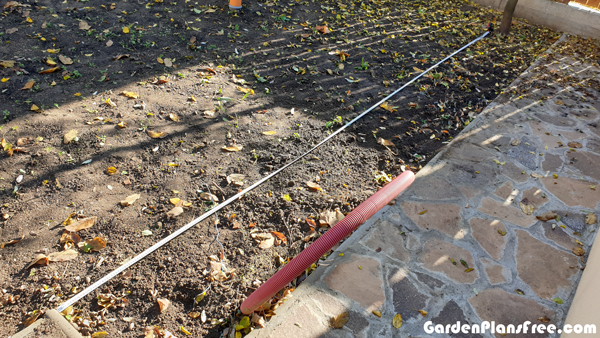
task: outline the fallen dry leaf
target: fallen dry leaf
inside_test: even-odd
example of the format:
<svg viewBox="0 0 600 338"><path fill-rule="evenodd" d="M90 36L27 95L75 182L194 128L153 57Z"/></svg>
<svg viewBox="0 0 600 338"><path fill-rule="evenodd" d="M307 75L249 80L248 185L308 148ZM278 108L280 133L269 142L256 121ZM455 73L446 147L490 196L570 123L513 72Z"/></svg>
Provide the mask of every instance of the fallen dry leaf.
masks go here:
<svg viewBox="0 0 600 338"><path fill-rule="evenodd" d="M64 251L56 252L52 253L47 256L48 261L53 262L61 262L70 260L75 259L78 255L79 254L77 251L69 249Z"/></svg>
<svg viewBox="0 0 600 338"><path fill-rule="evenodd" d="M239 145L231 145L233 146L223 147L222 146L222 150L229 152L235 152L239 151L243 149L243 146Z"/></svg>
<svg viewBox="0 0 600 338"><path fill-rule="evenodd" d="M377 139L377 143L378 143L385 146L390 146L395 147L395 144L392 142L388 140L384 139L380 137Z"/></svg>
<svg viewBox="0 0 600 338"><path fill-rule="evenodd" d="M348 312L344 312L339 315L332 318L331 319L330 324L332 328L337 329L341 329L349 320L349 314Z"/></svg>
<svg viewBox="0 0 600 338"><path fill-rule="evenodd" d="M532 177L536 179L543 178L543 175L533 172L529 175Z"/></svg>
<svg viewBox="0 0 600 338"><path fill-rule="evenodd" d="M428 315L428 312L424 310L418 310L419 313L424 317Z"/></svg>
<svg viewBox="0 0 600 338"><path fill-rule="evenodd" d="M56 67L48 69L38 72L40 73L38 74L46 74L54 72L60 69L60 67Z"/></svg>
<svg viewBox="0 0 600 338"><path fill-rule="evenodd" d="M95 251L99 251L105 248L106 246L106 242L103 238L97 237L93 239L92 240L79 243L78 244L84 251L88 252Z"/></svg>
<svg viewBox="0 0 600 338"><path fill-rule="evenodd" d="M589 225L595 224L597 221L597 216L593 213L588 213L585 219L585 223Z"/></svg>
<svg viewBox="0 0 600 338"><path fill-rule="evenodd" d="M163 138L168 134L165 132L157 132L148 130L147 133L151 138Z"/></svg>
<svg viewBox="0 0 600 338"><path fill-rule="evenodd" d="M199 195L199 197L202 199L207 201L218 202L218 197L213 194L206 192L204 192Z"/></svg>
<svg viewBox="0 0 600 338"><path fill-rule="evenodd" d="M577 256L583 256L585 253L584 249L578 246L572 249L573 254L575 254Z"/></svg>
<svg viewBox="0 0 600 338"><path fill-rule="evenodd" d="M0 244L0 249L3 249L5 246L15 244L21 241L26 236L22 235L22 237L11 240L7 242L4 242Z"/></svg>
<svg viewBox="0 0 600 338"><path fill-rule="evenodd" d="M546 317L548 316L544 316L542 317L537 318L541 321L541 322L546 323L550 322L550 318Z"/></svg>
<svg viewBox="0 0 600 338"><path fill-rule="evenodd" d="M550 211L543 214L536 216L537 219L541 221L548 221L554 219L558 216L555 212Z"/></svg>
<svg viewBox="0 0 600 338"><path fill-rule="evenodd" d="M227 180L228 184L233 184L239 186L243 186L244 182L243 180L244 180L246 176L242 174L231 174L227 176Z"/></svg>
<svg viewBox="0 0 600 338"><path fill-rule="evenodd" d="M97 220L97 216L92 216L70 224L70 225L66 226L65 229L66 230L70 232L77 232L81 230L89 228L96 224Z"/></svg>
<svg viewBox="0 0 600 338"><path fill-rule="evenodd" d="M66 57L62 55L59 55L59 61L65 65L69 65L73 64L73 60L70 58Z"/></svg>
<svg viewBox="0 0 600 338"><path fill-rule="evenodd" d="M386 102L382 104L379 107L392 113L396 111L398 107L396 106L391 106Z"/></svg>
<svg viewBox="0 0 600 338"><path fill-rule="evenodd" d="M140 96L137 93L124 91L120 94L127 97L131 99L136 99Z"/></svg>
<svg viewBox="0 0 600 338"><path fill-rule="evenodd" d="M331 30L325 25L321 26L316 26L315 28L320 32L323 34L327 34L331 32Z"/></svg>
<svg viewBox="0 0 600 338"><path fill-rule="evenodd" d="M33 80L30 81L28 81L23 88L20 89L23 90L27 90L32 89L34 85L37 82Z"/></svg>
<svg viewBox="0 0 600 338"><path fill-rule="evenodd" d="M517 146L522 142L518 139L515 139L511 141L511 145L516 146Z"/></svg>
<svg viewBox="0 0 600 338"><path fill-rule="evenodd" d="M520 207L523 212L527 215L532 215L534 211L534 206L529 204L527 199L523 199L519 204Z"/></svg>
<svg viewBox="0 0 600 338"><path fill-rule="evenodd" d="M38 254L33 260L27 267L27 269L33 266L34 265L42 264L43 265L47 265L49 261L48 260L47 256L43 254Z"/></svg>
<svg viewBox="0 0 600 338"><path fill-rule="evenodd" d="M39 111L40 109L39 107L34 104L33 104L30 109L32 111Z"/></svg>
<svg viewBox="0 0 600 338"><path fill-rule="evenodd" d="M40 310L34 310L30 316L25 320L23 322L23 326L26 327L30 325L35 322L38 318L43 312Z"/></svg>
<svg viewBox="0 0 600 338"><path fill-rule="evenodd" d="M169 307L171 302L167 299L163 298L158 298L157 301L159 307L159 311L162 313Z"/></svg>
<svg viewBox="0 0 600 338"><path fill-rule="evenodd" d="M275 135L276 133L276 131L266 131L262 133L265 135Z"/></svg>
<svg viewBox="0 0 600 338"><path fill-rule="evenodd" d="M123 121L120 122L116 125L121 129L123 129L127 127L127 122Z"/></svg>
<svg viewBox="0 0 600 338"><path fill-rule="evenodd" d="M10 68L14 67L15 63L15 61L9 60L0 60L0 66L1 66L5 68Z"/></svg>
<svg viewBox="0 0 600 338"><path fill-rule="evenodd" d="M238 85L237 89L242 92L246 94L254 95L255 93L253 89L240 87Z"/></svg>
<svg viewBox="0 0 600 338"><path fill-rule="evenodd" d="M174 114L175 113L170 113L169 116L170 119L175 122L179 122L179 118L178 115Z"/></svg>
<svg viewBox="0 0 600 338"><path fill-rule="evenodd" d="M582 147L581 143L577 142L569 142L568 145L569 147L574 148L582 148Z"/></svg>
<svg viewBox="0 0 600 338"><path fill-rule="evenodd" d="M80 21L79 25L79 29L84 30L88 30L92 27L85 21Z"/></svg>
<svg viewBox="0 0 600 338"><path fill-rule="evenodd" d="M172 67L173 65L172 60L168 58L166 58L162 61L164 61L164 65L167 67Z"/></svg>
<svg viewBox="0 0 600 338"><path fill-rule="evenodd" d="M257 326L261 328L264 328L266 324L265 319L261 316L254 312L252 315L251 322L255 324Z"/></svg>
<svg viewBox="0 0 600 338"><path fill-rule="evenodd" d="M124 207L130 206L142 196L139 194L134 194L127 197L119 203Z"/></svg>
<svg viewBox="0 0 600 338"><path fill-rule="evenodd" d="M183 213L183 211L184 211L182 207L174 207L174 208L170 210L170 211L166 213L168 219L169 218L174 218Z"/></svg>
<svg viewBox="0 0 600 338"><path fill-rule="evenodd" d="M64 144L68 144L74 140L77 136L78 135L78 131L74 129L66 133L63 138L63 142Z"/></svg>
<svg viewBox="0 0 600 338"><path fill-rule="evenodd" d="M403 320L401 314L396 314L393 319L392 323L395 328L398 329L403 325Z"/></svg>
<svg viewBox="0 0 600 338"><path fill-rule="evenodd" d="M328 211L322 212L319 216L319 222L321 227L328 225L332 227L335 225L345 217L344 214L339 211L340 210L336 210L334 211Z"/></svg>
<svg viewBox="0 0 600 338"><path fill-rule="evenodd" d="M276 231L271 231L271 235L272 234L275 236L285 244L287 244L287 240L284 234L281 233Z"/></svg>
<svg viewBox="0 0 600 338"><path fill-rule="evenodd" d="M106 46L109 47L113 45L113 41L111 40L109 40L106 42Z"/></svg>
<svg viewBox="0 0 600 338"><path fill-rule="evenodd" d="M317 191L321 191L322 189L319 185L313 182L309 182L311 181L307 182L306 181L306 185L312 190Z"/></svg>

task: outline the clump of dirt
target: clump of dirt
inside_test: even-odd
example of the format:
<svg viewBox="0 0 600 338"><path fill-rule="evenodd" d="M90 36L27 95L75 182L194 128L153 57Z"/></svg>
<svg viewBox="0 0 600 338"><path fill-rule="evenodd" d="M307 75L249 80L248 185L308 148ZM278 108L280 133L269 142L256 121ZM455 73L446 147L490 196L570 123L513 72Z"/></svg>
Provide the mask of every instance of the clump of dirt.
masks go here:
<svg viewBox="0 0 600 338"><path fill-rule="evenodd" d="M484 32L486 24L500 18L498 13L458 1L383 1L338 3L331 1L261 1L245 3L242 12L231 11L221 2L166 2L155 0L112 3L38 1L33 3L5 2L3 6L0 64L0 114L4 150L0 158L0 242L7 243L0 252L0 288L5 296L20 297L0 308L0 330L11 335L33 310L53 308L190 221L301 154L410 79ZM140 336L144 327L157 325L179 335L182 328L196 336L217 337L237 319L236 312L245 297L328 228L319 224L319 216L325 211L349 212L402 170L419 170L505 87L560 35L518 20L509 37L490 36L440 66L295 165L168 244L77 303L68 316L84 335L102 331L125 337ZM49 255L69 249L77 252L72 259L60 262L45 258L31 268L26 268L38 254ZM64 235L65 224L88 217L98 217L94 226ZM157 299L168 299L171 305L161 310ZM133 194L141 196L130 204L121 202Z"/></svg>

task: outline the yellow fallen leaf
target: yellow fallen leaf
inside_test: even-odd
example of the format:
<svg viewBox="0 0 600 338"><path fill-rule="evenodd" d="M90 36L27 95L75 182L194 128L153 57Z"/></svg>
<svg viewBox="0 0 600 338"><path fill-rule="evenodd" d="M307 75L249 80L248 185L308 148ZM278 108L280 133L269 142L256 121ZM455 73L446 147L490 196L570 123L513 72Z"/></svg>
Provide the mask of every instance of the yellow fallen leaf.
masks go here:
<svg viewBox="0 0 600 338"><path fill-rule="evenodd" d="M108 336L108 333L105 331L99 331L101 332L97 332L93 333L91 337L94 338L103 338Z"/></svg>
<svg viewBox="0 0 600 338"><path fill-rule="evenodd" d="M179 204L180 200L179 198L172 198L168 200L170 201L169 202L174 205L177 205L178 202Z"/></svg>
<svg viewBox="0 0 600 338"><path fill-rule="evenodd" d="M247 94L254 95L255 93L253 89L240 87L238 85L237 89L242 92Z"/></svg>
<svg viewBox="0 0 600 338"><path fill-rule="evenodd" d="M0 81L4 83L10 80L10 78L2 78Z"/></svg>
<svg viewBox="0 0 600 338"><path fill-rule="evenodd" d="M46 74L54 72L60 69L59 67L55 67L53 68L47 69L39 72L39 74Z"/></svg>
<svg viewBox="0 0 600 338"><path fill-rule="evenodd" d="M349 314L348 312L344 312L339 315L332 318L331 319L330 324L333 328L337 329L341 329L349 320Z"/></svg>
<svg viewBox="0 0 600 338"><path fill-rule="evenodd" d="M118 170L114 167L108 167L107 172L107 174L112 175L116 173L117 171Z"/></svg>
<svg viewBox="0 0 600 338"><path fill-rule="evenodd" d="M403 320L401 314L396 314L393 319L392 323L395 328L398 329L403 325Z"/></svg>
<svg viewBox="0 0 600 338"><path fill-rule="evenodd" d="M47 49L47 52L50 53L54 54L60 52L60 49ZM56 64L55 62L54 64Z"/></svg>
<svg viewBox="0 0 600 338"><path fill-rule="evenodd" d="M122 121L118 123L117 126L122 129L126 128L127 127L127 123L124 121Z"/></svg>
<svg viewBox="0 0 600 338"><path fill-rule="evenodd" d="M265 135L275 135L276 133L276 131L266 131L262 133Z"/></svg>
<svg viewBox="0 0 600 338"><path fill-rule="evenodd" d="M179 118L178 115L174 114L175 113L170 113L169 116L170 119L175 122L179 122Z"/></svg>
<svg viewBox="0 0 600 338"><path fill-rule="evenodd" d="M427 210L423 210L425 211L422 211L417 214L422 215L428 212L427 211Z"/></svg>
<svg viewBox="0 0 600 338"><path fill-rule="evenodd" d="M33 81L28 81L26 84L21 90L27 90L32 89L36 81L32 80Z"/></svg>
<svg viewBox="0 0 600 338"><path fill-rule="evenodd" d="M163 64L164 64L164 62L162 58L158 57L157 60L158 63Z"/></svg>
<svg viewBox="0 0 600 338"><path fill-rule="evenodd" d="M243 146L239 145L231 145L233 146L223 147L222 146L222 150L229 152L236 152L242 150Z"/></svg>
<svg viewBox="0 0 600 338"><path fill-rule="evenodd" d="M397 111L398 106L391 106L386 102L382 104L381 103L380 108L381 108L386 110L392 113L396 111Z"/></svg>
<svg viewBox="0 0 600 338"><path fill-rule="evenodd" d="M182 326L180 326L180 330L185 334L187 335L191 335L193 334L188 331Z"/></svg>
<svg viewBox="0 0 600 338"><path fill-rule="evenodd" d="M131 99L136 99L140 96L137 93L124 91L120 94L127 97Z"/></svg>
<svg viewBox="0 0 600 338"><path fill-rule="evenodd" d="M418 311L421 315L425 317L426 316L428 315L428 312L424 310L418 310Z"/></svg>
<svg viewBox="0 0 600 338"><path fill-rule="evenodd" d="M34 104L33 104L30 109L32 111L39 111L39 107Z"/></svg>
<svg viewBox="0 0 600 338"><path fill-rule="evenodd" d="M148 130L147 133L151 138L163 138L168 134L165 132L156 132Z"/></svg>
<svg viewBox="0 0 600 338"><path fill-rule="evenodd" d="M29 17L27 17L26 20L28 23L33 23L33 20Z"/></svg>
<svg viewBox="0 0 600 338"><path fill-rule="evenodd" d="M128 27L124 27L122 31L124 31L122 32L126 34L129 33L129 31L130 31Z"/></svg>
<svg viewBox="0 0 600 338"><path fill-rule="evenodd" d="M381 311L376 310L371 312L376 316L380 318L382 317L382 315Z"/></svg>

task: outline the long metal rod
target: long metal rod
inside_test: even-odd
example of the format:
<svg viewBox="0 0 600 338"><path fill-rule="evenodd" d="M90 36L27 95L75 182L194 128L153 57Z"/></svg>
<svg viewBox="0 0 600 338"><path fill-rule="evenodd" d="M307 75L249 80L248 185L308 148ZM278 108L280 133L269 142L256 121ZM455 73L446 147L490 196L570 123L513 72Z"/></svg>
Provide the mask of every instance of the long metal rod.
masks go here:
<svg viewBox="0 0 600 338"><path fill-rule="evenodd" d="M68 307L72 305L131 266L147 256L200 222L206 219L228 205L254 189L295 163L331 139L351 125L388 100L425 74L432 70L455 55L487 36L491 32L487 31L479 37L469 43L451 54L436 64L424 71L401 87L362 113L333 133L309 150L289 163L240 192L189 223L142 252L125 264L119 267L57 307L57 311L61 312Z"/></svg>

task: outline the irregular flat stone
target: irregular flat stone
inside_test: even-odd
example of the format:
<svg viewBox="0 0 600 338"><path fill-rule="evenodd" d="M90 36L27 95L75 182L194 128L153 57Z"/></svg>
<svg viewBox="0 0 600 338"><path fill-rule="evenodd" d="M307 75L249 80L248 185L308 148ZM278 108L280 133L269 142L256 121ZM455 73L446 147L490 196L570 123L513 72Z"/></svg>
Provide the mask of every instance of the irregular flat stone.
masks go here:
<svg viewBox="0 0 600 338"><path fill-rule="evenodd" d="M434 201L453 199L460 198L460 192L448 182L442 178L433 176L425 179L420 180L416 180L411 189L415 194L416 197L423 200Z"/></svg>
<svg viewBox="0 0 600 338"><path fill-rule="evenodd" d="M530 144L534 144L532 140L527 137L523 137L520 144L516 146L512 146L507 153L508 156L514 159L522 165L531 170L536 170L538 166L537 161L539 156L536 147Z"/></svg>
<svg viewBox="0 0 600 338"><path fill-rule="evenodd" d="M523 227L528 227L536 221L535 217L531 215L527 215L517 208L512 206L506 205L490 198L484 198L481 205L478 210L486 214L500 219L506 221L516 224Z"/></svg>
<svg viewBox="0 0 600 338"><path fill-rule="evenodd" d="M416 250L420 248L420 241L418 237L411 233L410 232L407 236L407 242L406 246L408 250Z"/></svg>
<svg viewBox="0 0 600 338"><path fill-rule="evenodd" d="M500 170L493 162L489 161L494 167L487 166L483 164L452 164L446 165L440 174L445 176L450 183L458 187L465 186L478 189L479 188L497 184L500 182L498 176L497 176Z"/></svg>
<svg viewBox="0 0 600 338"><path fill-rule="evenodd" d="M562 160L560 155L549 154L545 154L544 162L542 164L542 168L544 171L553 172L559 172L561 169L563 164L563 160Z"/></svg>
<svg viewBox="0 0 600 338"><path fill-rule="evenodd" d="M534 115L542 121L556 126L563 127L573 127L576 123L573 119L557 116L550 115L541 113L537 113Z"/></svg>
<svg viewBox="0 0 600 338"><path fill-rule="evenodd" d="M458 159L463 160L468 162L472 162L479 163L477 162L487 161L495 155L492 151L496 152L492 146L492 150L470 143L469 144L466 140L458 142L452 146L442 158L447 159Z"/></svg>
<svg viewBox="0 0 600 338"><path fill-rule="evenodd" d="M579 271L577 259L575 255L561 251L550 246L533 237L525 231L519 230L517 232L518 243L516 256L517 266L517 271L520 278L533 289L539 297L552 300L560 289L565 289L569 290L573 287L569 279L573 275Z"/></svg>
<svg viewBox="0 0 600 338"><path fill-rule="evenodd" d="M436 325L440 324L446 327L446 325L453 325L460 321L461 324L476 324L473 321L466 317L462 309L456 302L452 300L445 304L445 305L441 312L436 317L432 319L432 323ZM460 332L458 333L450 333L449 335L454 338L468 338L483 337L482 335L474 333L464 333Z"/></svg>
<svg viewBox="0 0 600 338"><path fill-rule="evenodd" d="M387 221L382 221L375 225L367 240L363 243L368 247L374 250L382 249L379 254L385 254L390 257L396 259L407 262L409 261L409 253L404 247L404 236L400 234L401 228Z"/></svg>
<svg viewBox="0 0 600 338"><path fill-rule="evenodd" d="M503 250L507 242L507 237L500 234L498 230L506 232L506 228L504 224L497 220L488 220L480 218L472 218L470 221L472 231L472 235L486 252L495 260L501 260Z"/></svg>
<svg viewBox="0 0 600 338"><path fill-rule="evenodd" d="M345 311L347 307L339 301L333 297L325 293L320 291L315 292L310 294L310 298L314 300L318 304L319 304L322 311L327 315L334 316Z"/></svg>
<svg viewBox="0 0 600 338"><path fill-rule="evenodd" d="M596 180L600 181L600 156L594 154L589 152L578 151L575 153L568 153L567 157L570 158L574 157L577 158L577 161L573 161L567 164L567 167L573 167L575 168L584 175Z"/></svg>
<svg viewBox="0 0 600 338"><path fill-rule="evenodd" d="M508 162L505 165L501 166L501 173L506 176L517 182L522 183L526 182L529 178L529 175L523 174L524 169L518 168L515 164Z"/></svg>
<svg viewBox="0 0 600 338"><path fill-rule="evenodd" d="M295 338L300 337L318 337L331 329L323 324L316 315L312 313L311 309L306 305L300 305L293 310L293 314L290 315L290 320L284 322L273 330L270 336L273 337ZM296 323L301 325L296 325Z"/></svg>
<svg viewBox="0 0 600 338"><path fill-rule="evenodd" d="M503 283L507 281L506 277L504 276L505 272L508 276L510 274L508 270L504 266L494 263L493 261L486 258L479 259L484 264L486 273L492 285Z"/></svg>
<svg viewBox="0 0 600 338"><path fill-rule="evenodd" d="M599 114L597 110L589 109L583 109L579 110L575 110L570 112L578 118L589 122L597 120L599 116Z"/></svg>
<svg viewBox="0 0 600 338"><path fill-rule="evenodd" d="M389 285L391 286L393 294L393 304L396 313L400 313L403 319L417 318L422 315L417 311L425 308L430 297L419 292L411 280L407 278L408 271L403 269L397 269L391 273L389 280Z"/></svg>
<svg viewBox="0 0 600 338"><path fill-rule="evenodd" d="M600 153L600 140L594 139L592 140L588 140L586 144L586 148L596 153Z"/></svg>
<svg viewBox="0 0 600 338"><path fill-rule="evenodd" d="M590 185L597 185L596 182L585 181L564 177L559 177L558 179L554 179L551 177L546 177L541 179L542 182L547 190L554 195L564 203L569 206L583 206L588 208L595 209L600 199L600 189L594 190L590 189Z"/></svg>
<svg viewBox="0 0 600 338"><path fill-rule="evenodd" d="M477 189L470 187L463 187L465 186L457 188L461 191L460 192L468 199L471 199L482 192L483 192L483 190Z"/></svg>
<svg viewBox="0 0 600 338"><path fill-rule="evenodd" d="M512 196L513 198L517 196L518 191L513 195L514 188L511 181L507 181L501 186L497 188L494 192L494 194L505 200Z"/></svg>
<svg viewBox="0 0 600 338"><path fill-rule="evenodd" d="M468 300L473 307L480 318L485 321L495 321L496 324L511 325L517 326L529 320L532 324L540 323L539 318L546 316L551 319L550 323L557 324L554 320L554 312L532 300L515 294L511 294L499 289L487 289L482 291L476 296L471 296ZM535 337L546 337L547 334L532 335L530 326L529 333L513 334L507 335L506 337L524 338ZM504 337L497 334L496 337Z"/></svg>
<svg viewBox="0 0 600 338"><path fill-rule="evenodd" d="M454 238L460 239L465 237L460 225L461 218L459 214L461 207L453 204L434 204L421 202L405 201L401 206L407 216L411 218L413 222L423 229L435 229L441 231ZM426 213L420 215L425 209Z"/></svg>
<svg viewBox="0 0 600 338"><path fill-rule="evenodd" d="M540 138L542 144L546 145L550 149L559 148L559 142L564 143L562 139L559 134L553 133L547 129L544 123L536 122L531 122L529 124L534 135Z"/></svg>
<svg viewBox="0 0 600 338"><path fill-rule="evenodd" d="M369 311L377 310L382 306L386 299L382 288L382 282L379 262L373 258L361 256L354 256L352 260L338 264L333 271L328 274L324 279L327 285L332 289L340 292L349 298L354 300Z"/></svg>
<svg viewBox="0 0 600 338"><path fill-rule="evenodd" d="M583 232L586 227L585 218L586 214L574 212L562 211L558 211L557 214L561 217L561 221L564 225L573 230L577 232Z"/></svg>
<svg viewBox="0 0 600 338"><path fill-rule="evenodd" d="M553 230L552 227L552 223L544 222L542 226L544 230L544 234L546 238L554 242L565 249L570 250L577 245L574 238L565 232L562 228L557 225Z"/></svg>
<svg viewBox="0 0 600 338"><path fill-rule="evenodd" d="M447 242L434 238L430 238L424 245L420 260L424 268L430 271L440 272L444 274L449 278L455 281L463 283L473 283L479 275L478 271L464 272L466 268L460 264L460 259L465 260L470 267L475 267L473 258L470 252ZM452 258L457 262L456 266L451 263L450 258Z"/></svg>
<svg viewBox="0 0 600 338"><path fill-rule="evenodd" d="M546 194L540 189L536 187L533 187L523 192L522 199L526 199L528 200L528 204L531 204L538 208L542 206L548 202L548 198L547 197L545 198L541 196Z"/></svg>
<svg viewBox="0 0 600 338"><path fill-rule="evenodd" d="M426 274L414 271L415 272L413 272L418 279L418 280L432 289L440 288L444 286L445 284L441 281Z"/></svg>
<svg viewBox="0 0 600 338"><path fill-rule="evenodd" d="M367 338L367 334L369 323L367 319L362 315L355 311L349 311L349 318L348 323L344 326L352 331L353 337L360 338Z"/></svg>

